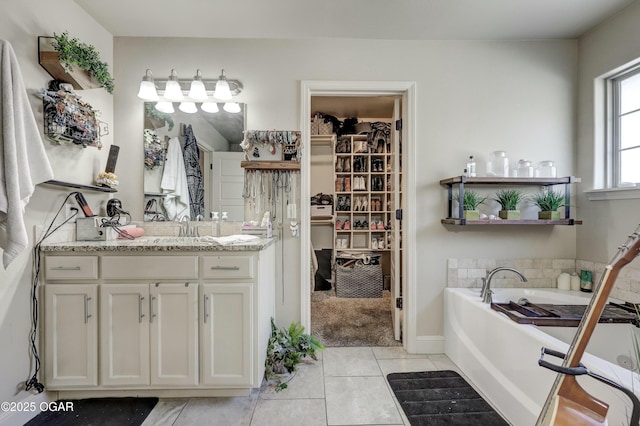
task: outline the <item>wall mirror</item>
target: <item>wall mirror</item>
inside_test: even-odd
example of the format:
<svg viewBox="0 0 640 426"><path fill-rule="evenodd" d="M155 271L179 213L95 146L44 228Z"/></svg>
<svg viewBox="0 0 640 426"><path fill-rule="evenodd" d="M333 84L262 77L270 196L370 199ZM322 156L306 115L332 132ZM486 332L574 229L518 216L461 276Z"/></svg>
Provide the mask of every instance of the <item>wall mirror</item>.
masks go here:
<svg viewBox="0 0 640 426"><path fill-rule="evenodd" d="M240 112L232 113L225 111L222 103L217 104L218 110L215 114L201 110L202 104L196 103L196 111L192 113L181 112L178 102L173 104L174 113L166 113L156 110L154 102L144 102L144 180L144 221L167 221L178 220L186 214L193 221L199 215L208 220L211 211L229 211L229 217L235 220L242 220L241 208L220 204L220 198L225 196L225 192L236 201L231 204L240 204L242 199L242 180L243 172L239 164L243 156L241 146L246 120L246 104L239 103ZM184 175L180 170L179 164L170 160L178 157L168 154L172 138L178 142L186 165ZM167 195L173 187L179 200L168 201L173 196ZM185 187L182 183L186 174L187 194L182 195ZM186 210L183 201L188 201L189 206ZM193 140L197 146L194 150Z"/></svg>

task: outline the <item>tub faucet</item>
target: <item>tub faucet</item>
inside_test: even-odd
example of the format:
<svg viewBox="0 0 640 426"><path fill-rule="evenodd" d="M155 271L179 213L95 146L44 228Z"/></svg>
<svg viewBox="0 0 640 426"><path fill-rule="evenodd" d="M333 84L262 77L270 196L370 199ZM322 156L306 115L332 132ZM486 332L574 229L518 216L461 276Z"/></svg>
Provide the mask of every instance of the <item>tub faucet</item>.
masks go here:
<svg viewBox="0 0 640 426"><path fill-rule="evenodd" d="M490 287L491 280L496 273L500 271L509 271L513 272L519 276L522 282L526 282L528 281L524 275L520 272L513 268L505 267L497 267L489 272L486 278L482 278L482 283L481 298L484 303L492 303L492 295L493 293Z"/></svg>

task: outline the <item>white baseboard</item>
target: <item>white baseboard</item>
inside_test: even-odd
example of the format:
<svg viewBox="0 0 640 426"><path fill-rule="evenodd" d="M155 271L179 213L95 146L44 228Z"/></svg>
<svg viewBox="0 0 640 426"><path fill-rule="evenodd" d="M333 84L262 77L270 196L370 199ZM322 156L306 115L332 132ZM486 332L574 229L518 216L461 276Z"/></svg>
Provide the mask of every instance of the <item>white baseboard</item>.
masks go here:
<svg viewBox="0 0 640 426"><path fill-rule="evenodd" d="M15 401L10 404L14 404L15 411L6 411L0 410L0 426L22 426L41 412L40 405L42 403L54 402L57 398L57 392L42 392L44 393L30 394L20 401ZM17 410L19 408L22 410Z"/></svg>
<svg viewBox="0 0 640 426"><path fill-rule="evenodd" d="M444 353L445 349L445 340L444 336L439 336L417 336L415 342L415 353L424 354L440 354Z"/></svg>

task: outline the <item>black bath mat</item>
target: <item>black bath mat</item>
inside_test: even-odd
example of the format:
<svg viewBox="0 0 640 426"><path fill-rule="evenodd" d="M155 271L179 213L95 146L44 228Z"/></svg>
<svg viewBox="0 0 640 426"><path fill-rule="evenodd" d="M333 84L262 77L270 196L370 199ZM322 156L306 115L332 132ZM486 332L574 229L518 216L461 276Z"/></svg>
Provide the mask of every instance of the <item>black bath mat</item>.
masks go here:
<svg viewBox="0 0 640 426"><path fill-rule="evenodd" d="M137 426L141 425L157 403L159 398L97 398L93 399L70 400L73 409L68 411L44 411L24 425L26 426L113 426ZM68 407L65 400L56 402L56 406Z"/></svg>
<svg viewBox="0 0 640 426"><path fill-rule="evenodd" d="M451 426L500 426L508 424L459 374L453 371L447 370L443 371L435 371L404 373L392 373L386 376L395 395L412 426L419 426L423 425L436 426L444 425Z"/></svg>

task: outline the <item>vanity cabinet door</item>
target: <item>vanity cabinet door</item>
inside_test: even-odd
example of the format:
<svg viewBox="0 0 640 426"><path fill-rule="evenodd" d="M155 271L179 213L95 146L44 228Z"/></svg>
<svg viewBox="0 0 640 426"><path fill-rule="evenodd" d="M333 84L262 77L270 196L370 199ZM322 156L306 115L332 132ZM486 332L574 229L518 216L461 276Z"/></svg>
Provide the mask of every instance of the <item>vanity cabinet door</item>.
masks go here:
<svg viewBox="0 0 640 426"><path fill-rule="evenodd" d="M192 283L172 284L160 283L151 285L150 290L151 309L149 318L150 330L150 349L151 385L198 385L198 283Z"/></svg>
<svg viewBox="0 0 640 426"><path fill-rule="evenodd" d="M253 374L254 347L252 343L253 329L253 283L248 283L212 283L201 285L200 299L202 303L201 322L201 383L205 385L251 386L256 387L261 383L254 383Z"/></svg>
<svg viewBox="0 0 640 426"><path fill-rule="evenodd" d="M101 354L100 366L101 374L101 384L107 386L138 385L149 385L149 284L107 284L100 286L100 332Z"/></svg>
<svg viewBox="0 0 640 426"><path fill-rule="evenodd" d="M45 300L45 318L44 322L45 342L45 384L48 389L58 389L82 386L97 386L98 370L97 359L97 284L55 284L44 286Z"/></svg>

